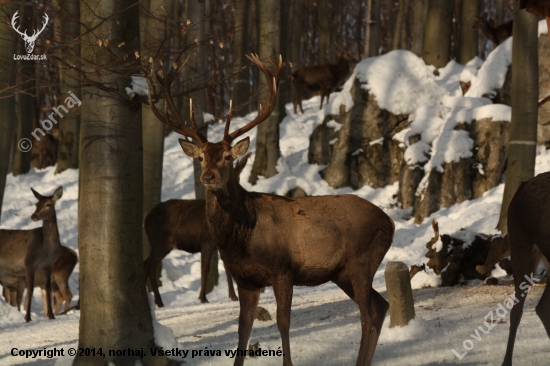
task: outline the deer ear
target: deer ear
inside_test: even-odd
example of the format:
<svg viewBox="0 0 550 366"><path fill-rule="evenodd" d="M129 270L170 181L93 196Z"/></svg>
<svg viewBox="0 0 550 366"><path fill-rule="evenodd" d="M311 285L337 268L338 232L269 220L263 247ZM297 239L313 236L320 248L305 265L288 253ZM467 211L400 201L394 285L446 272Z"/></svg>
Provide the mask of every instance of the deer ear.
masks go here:
<svg viewBox="0 0 550 366"><path fill-rule="evenodd" d="M54 193L52 196L52 200L55 202L62 197L63 192L63 188L61 185Z"/></svg>
<svg viewBox="0 0 550 366"><path fill-rule="evenodd" d="M180 146L181 146L185 154L193 158L198 158L200 154L200 148L196 145L193 143L187 140L183 139L179 139Z"/></svg>
<svg viewBox="0 0 550 366"><path fill-rule="evenodd" d="M252 153L250 152L249 152L245 155L236 163L235 168L235 172L237 176L238 178L246 165L248 159Z"/></svg>
<svg viewBox="0 0 550 366"><path fill-rule="evenodd" d="M34 196L39 200L43 198L43 196L39 193L36 191L31 187L31 190Z"/></svg>
<svg viewBox="0 0 550 366"><path fill-rule="evenodd" d="M247 137L238 142L231 148L230 152L234 160L235 159L245 154L249 147L250 141L250 139L251 138Z"/></svg>

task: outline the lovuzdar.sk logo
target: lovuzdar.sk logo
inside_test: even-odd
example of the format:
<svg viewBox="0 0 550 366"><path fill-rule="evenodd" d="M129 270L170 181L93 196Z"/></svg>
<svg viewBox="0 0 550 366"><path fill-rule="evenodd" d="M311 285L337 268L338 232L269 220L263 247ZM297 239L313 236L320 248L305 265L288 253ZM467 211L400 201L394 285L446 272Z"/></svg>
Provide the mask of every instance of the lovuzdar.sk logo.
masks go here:
<svg viewBox="0 0 550 366"><path fill-rule="evenodd" d="M25 48L28 55L18 55L14 54L14 60L46 60L47 58L45 54L41 55L36 55L32 54L35 46L35 43L39 35L43 32L46 27L48 23L49 19L48 15L45 12L42 28L38 31L34 30L32 35L28 36L26 28L23 32L19 30L19 26L15 23L19 17L18 11L16 11L12 18L11 24L14 30L21 36L25 43Z"/></svg>

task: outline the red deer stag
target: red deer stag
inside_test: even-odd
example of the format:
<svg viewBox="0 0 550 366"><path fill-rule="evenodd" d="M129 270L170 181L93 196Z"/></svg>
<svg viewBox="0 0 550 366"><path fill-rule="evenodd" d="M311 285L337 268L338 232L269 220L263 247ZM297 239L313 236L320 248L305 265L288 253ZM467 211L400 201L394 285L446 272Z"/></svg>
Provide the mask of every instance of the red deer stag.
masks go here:
<svg viewBox="0 0 550 366"><path fill-rule="evenodd" d="M156 277L158 265L174 248L191 253L201 253L201 288L199 296L201 303L208 302L205 295L206 281L210 266L212 256L216 248L216 243L210 232L206 219L206 205L205 200L181 200L173 199L159 204L150 210L145 219L144 224L150 245L150 253L144 264L145 272L151 283L157 307L164 307L158 288ZM233 287L232 278L226 269L229 297L234 301L238 300ZM236 163L235 170L238 177L242 171L251 153L249 153Z"/></svg>
<svg viewBox="0 0 550 366"><path fill-rule="evenodd" d="M248 137L231 146L234 140L267 119L276 104L278 81L283 62L270 61L277 68L272 74L257 55L246 56L261 69L267 80L268 94L265 106L251 122L229 134L232 111L230 106L222 141L214 143L208 141L195 124L192 108L190 115L191 127L186 127L172 100L169 89L181 67L171 71L165 78L154 77L161 86L163 96L172 114L161 114L150 99L150 104L156 116L174 131L198 141L200 146L183 139L179 140L184 153L200 160L203 171L199 180L206 186L206 216L210 230L217 242L221 257L237 284L240 304L238 354L233 365L243 365L257 305L262 287L272 286L277 304L277 325L281 335L285 366L292 366L289 338L290 314L294 286L315 286L332 281L359 305L362 335L357 365L370 365L389 303L372 286L373 278L393 240L394 222L381 209L368 201L354 195L322 196L295 198L246 191L239 183L232 162L246 153L250 142Z"/></svg>
<svg viewBox="0 0 550 366"><path fill-rule="evenodd" d="M528 290L533 281L533 275L541 259L546 264L548 281L550 284L550 267L548 262L550 258L550 226L547 219L550 215L550 172L545 172L528 181L521 184L511 201L508 210L508 230L511 249L511 261L515 287L515 296L518 301L511 310L509 337L503 365L512 365L512 357L516 334L523 312L523 308ZM536 313L542 322L550 339L550 287L548 283L535 309Z"/></svg>
<svg viewBox="0 0 550 366"><path fill-rule="evenodd" d="M474 29L480 29L487 39L493 42L496 46L500 44L510 37L512 36L513 26L513 20L510 20L494 28L491 23L488 19L487 13L484 13L482 17L474 17L475 21L472 27Z"/></svg>
<svg viewBox="0 0 550 366"><path fill-rule="evenodd" d="M31 302L34 286L35 272L44 271L47 306L47 314L50 319L54 319L51 297L51 272L53 264L57 261L62 252L59 235L55 209L55 202L62 196L63 188L59 187L52 196L43 196L31 188L34 195L38 200L35 211L31 217L33 221L43 221L42 227L29 230L0 230L0 279L7 277L25 277L27 294L26 301L26 314L25 318L27 322L31 321Z"/></svg>
<svg viewBox="0 0 550 366"><path fill-rule="evenodd" d="M53 294L54 315L60 314L62 304L65 303L65 313L69 310L72 297L73 296L68 283L69 278L73 271L78 261L78 257L75 251L62 245L61 248L61 254L58 260L53 264L51 272L51 286ZM4 296L7 302L20 310L21 301L26 284L25 277L11 279L13 283L4 285ZM47 316L47 309L45 285L44 275L44 271L39 271L35 273L34 286L42 288L42 298L45 316Z"/></svg>
<svg viewBox="0 0 550 366"><path fill-rule="evenodd" d="M350 64L348 59L344 55L343 50L339 55L338 60L336 64L326 64L306 67L298 69L291 74L297 95L293 103L294 114L297 113L297 106L298 104L303 115L302 99L306 90L315 91L320 91L321 98L320 109L323 107L323 101L325 96L328 104L330 93L336 89L345 79L349 75L350 69Z"/></svg>
<svg viewBox="0 0 550 366"><path fill-rule="evenodd" d="M550 29L550 1L546 0L520 0L520 9L526 9L526 11L530 12L540 17L545 18L549 29ZM550 40L550 31L548 34Z"/></svg>

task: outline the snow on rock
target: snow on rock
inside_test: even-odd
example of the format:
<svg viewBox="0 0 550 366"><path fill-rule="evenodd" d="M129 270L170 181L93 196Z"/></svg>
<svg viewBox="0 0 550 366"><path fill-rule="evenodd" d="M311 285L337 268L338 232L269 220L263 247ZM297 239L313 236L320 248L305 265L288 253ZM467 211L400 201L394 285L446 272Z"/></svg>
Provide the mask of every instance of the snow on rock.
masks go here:
<svg viewBox="0 0 550 366"><path fill-rule="evenodd" d="M437 275L430 270L433 273L429 274L423 271L418 272L411 280L411 285L412 289L415 289L431 287L439 287L441 284L441 276Z"/></svg>
<svg viewBox="0 0 550 366"><path fill-rule="evenodd" d="M428 334L432 332L431 328L428 325L424 320L417 316L409 322L406 326L402 327L396 326L390 329L390 318L391 317L387 316L384 321L379 339L379 343L394 343L403 341L416 339L420 337Z"/></svg>
<svg viewBox="0 0 550 366"><path fill-rule="evenodd" d="M0 298L0 327L3 328L6 326L16 323L24 323L24 317L22 313L18 311L15 307L13 307L5 302L3 298Z"/></svg>

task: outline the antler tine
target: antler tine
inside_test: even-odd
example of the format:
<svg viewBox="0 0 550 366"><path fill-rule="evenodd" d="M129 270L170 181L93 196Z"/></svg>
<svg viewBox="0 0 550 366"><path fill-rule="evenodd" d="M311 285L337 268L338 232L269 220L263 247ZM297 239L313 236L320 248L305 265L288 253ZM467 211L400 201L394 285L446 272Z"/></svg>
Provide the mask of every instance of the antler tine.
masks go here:
<svg viewBox="0 0 550 366"><path fill-rule="evenodd" d="M231 122L232 116L232 98L230 101L229 110L224 130L224 140L226 140L226 138L229 138L229 127Z"/></svg>
<svg viewBox="0 0 550 366"><path fill-rule="evenodd" d="M194 139L203 144L209 141L206 138L197 127L194 121L192 109L191 110L191 120L193 129L185 128L185 123L179 114L171 96L170 88L173 81L181 69L187 60L179 67L171 70L165 78L159 78L154 69L154 63L152 66L152 75L155 82L159 84L161 91L163 97L174 118L177 120L177 124L172 122L167 113L161 114L153 103L149 91L148 93L149 103L155 116L171 129L176 132L183 135Z"/></svg>
<svg viewBox="0 0 550 366"><path fill-rule="evenodd" d="M275 107L277 99L277 91L280 73L284 65L281 54L277 63L270 57L268 57L269 61L275 66L275 70L272 74L261 60L258 54L252 54L251 56L247 55L245 56L259 67L264 74L268 85L268 93L264 108L260 108L257 117L243 127L228 134L224 134L224 141L231 143L234 139L250 130L267 119ZM228 123L226 123L226 131L229 128Z"/></svg>

